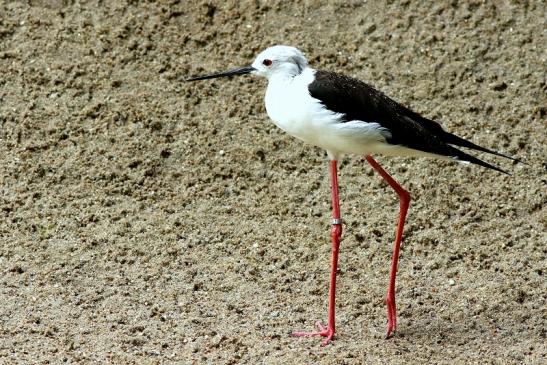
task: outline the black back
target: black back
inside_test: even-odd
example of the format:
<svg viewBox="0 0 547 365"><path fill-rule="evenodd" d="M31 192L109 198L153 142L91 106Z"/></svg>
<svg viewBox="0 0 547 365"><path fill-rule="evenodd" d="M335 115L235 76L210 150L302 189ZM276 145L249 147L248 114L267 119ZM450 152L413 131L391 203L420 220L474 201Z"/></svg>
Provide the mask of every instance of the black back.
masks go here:
<svg viewBox="0 0 547 365"><path fill-rule="evenodd" d="M357 79L327 71L316 71L314 80L308 87L311 96L319 100L327 109L343 115L343 122L358 120L378 123L392 134L387 140L388 143L402 146L421 151L455 158L474 163L500 171L497 167L490 165L449 145L451 144L466 147L510 158L512 158L479 146L445 131L437 122L426 118L398 103L371 86Z"/></svg>

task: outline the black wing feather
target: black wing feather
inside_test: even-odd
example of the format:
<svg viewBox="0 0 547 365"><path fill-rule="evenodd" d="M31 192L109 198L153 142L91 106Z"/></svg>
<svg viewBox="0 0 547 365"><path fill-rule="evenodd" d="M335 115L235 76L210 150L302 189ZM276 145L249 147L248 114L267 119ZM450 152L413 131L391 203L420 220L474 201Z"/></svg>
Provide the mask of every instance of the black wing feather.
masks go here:
<svg viewBox="0 0 547 365"><path fill-rule="evenodd" d="M403 146L421 151L459 159L473 163L505 173L504 171L465 153L451 146L454 145L473 149L512 159L513 158L477 145L444 130L440 124L424 117L398 103L373 87L357 79L340 74L326 71L316 71L314 80L308 87L311 96L317 99L330 110L343 115L343 122L355 120L378 123L391 132L391 137L387 139L388 143Z"/></svg>

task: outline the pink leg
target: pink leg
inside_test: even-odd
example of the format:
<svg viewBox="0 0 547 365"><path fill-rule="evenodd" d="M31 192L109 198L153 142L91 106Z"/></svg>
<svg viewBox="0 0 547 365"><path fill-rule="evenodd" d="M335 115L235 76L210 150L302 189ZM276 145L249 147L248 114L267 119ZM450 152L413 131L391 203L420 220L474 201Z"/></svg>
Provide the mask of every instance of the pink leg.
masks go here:
<svg viewBox="0 0 547 365"><path fill-rule="evenodd" d="M388 287L386 300L388 323L386 333L386 338L389 338L396 330L396 314L395 291L395 284L399 254L404 224L410 201L410 194L395 181L370 155L365 157L368 162L382 177L396 192L399 196L400 202L400 210L392 260L389 283Z"/></svg>
<svg viewBox="0 0 547 365"><path fill-rule="evenodd" d="M326 338L322 343L323 346L327 345L333 338L335 330L335 303L336 281L336 277L340 239L342 232L342 224L340 216L340 211L337 176L337 160L331 160L330 163L331 185L332 195L333 217L331 236L332 240L332 252L329 297L328 316L328 322L327 326L323 326L320 322L315 323L319 331L315 332L295 332L291 335L298 337L321 336Z"/></svg>

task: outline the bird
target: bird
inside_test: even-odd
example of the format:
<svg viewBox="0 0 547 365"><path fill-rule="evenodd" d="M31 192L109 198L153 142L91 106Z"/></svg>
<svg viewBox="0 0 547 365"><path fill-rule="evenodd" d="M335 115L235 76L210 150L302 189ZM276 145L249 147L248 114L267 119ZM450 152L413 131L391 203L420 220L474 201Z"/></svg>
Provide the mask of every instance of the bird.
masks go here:
<svg viewBox="0 0 547 365"><path fill-rule="evenodd" d="M438 122L425 117L395 101L382 92L361 80L330 71L311 69L304 54L294 46L276 45L263 50L249 66L189 78L184 81L194 81L249 74L265 77L268 81L264 99L267 114L274 124L289 134L311 145L317 146L326 150L329 162L332 208L331 235L332 249L327 324L316 322L316 331L291 333L297 337L319 336L323 338L322 345L327 345L333 340L335 332L335 309L336 277L342 229L338 181L338 162L345 155L361 155L398 195L400 204L386 297L387 324L385 338L393 337L397 328L395 286L399 255L405 221L411 198L410 194L374 159L372 155L428 157L478 165L508 175L505 170L481 160L459 149L461 147L502 157L518 162L517 158L486 148L446 131Z"/></svg>

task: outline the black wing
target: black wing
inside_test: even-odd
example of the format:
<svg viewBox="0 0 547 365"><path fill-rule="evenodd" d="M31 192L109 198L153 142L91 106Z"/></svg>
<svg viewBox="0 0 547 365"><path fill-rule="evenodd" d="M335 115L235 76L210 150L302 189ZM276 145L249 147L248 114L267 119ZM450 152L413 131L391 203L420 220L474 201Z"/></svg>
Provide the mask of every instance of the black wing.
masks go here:
<svg viewBox="0 0 547 365"><path fill-rule="evenodd" d="M388 143L403 146L421 151L455 158L473 163L505 173L504 171L450 146L453 145L465 147L516 160L511 157L489 150L443 130L442 126L436 122L423 117L393 100L371 86L359 80L335 73L326 71L316 71L314 80L308 87L311 96L317 99L328 109L343 115L343 121L361 120L361 121L378 123L391 132L391 137L387 139Z"/></svg>

